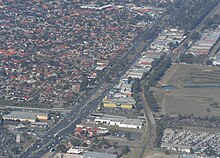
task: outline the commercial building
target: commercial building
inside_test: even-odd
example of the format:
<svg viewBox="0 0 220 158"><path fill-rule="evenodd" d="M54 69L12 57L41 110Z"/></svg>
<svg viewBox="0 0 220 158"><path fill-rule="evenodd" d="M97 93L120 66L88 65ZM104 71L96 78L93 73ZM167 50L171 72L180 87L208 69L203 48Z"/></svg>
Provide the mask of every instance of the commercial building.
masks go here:
<svg viewBox="0 0 220 158"><path fill-rule="evenodd" d="M97 123L101 123L109 125L118 125L124 120L128 118L126 117L113 115L109 115L105 114L103 116L99 116L95 117L95 122Z"/></svg>
<svg viewBox="0 0 220 158"><path fill-rule="evenodd" d="M138 64L142 66L143 67L151 67L151 63L155 60L152 58L147 57L143 57L139 60Z"/></svg>
<svg viewBox="0 0 220 158"><path fill-rule="evenodd" d="M48 119L48 115L46 114L38 114L36 117L40 120L47 120Z"/></svg>
<svg viewBox="0 0 220 158"><path fill-rule="evenodd" d="M220 66L220 56L217 56L213 58L213 63L211 63L215 66Z"/></svg>
<svg viewBox="0 0 220 158"><path fill-rule="evenodd" d="M129 70L126 74L128 77L142 79L143 75L143 74L148 72L151 66L152 65L143 65L147 68L134 68Z"/></svg>
<svg viewBox="0 0 220 158"><path fill-rule="evenodd" d="M143 121L141 121L138 119L125 119L127 120L123 120L119 125L119 127L126 128L136 128L141 129L143 126Z"/></svg>
<svg viewBox="0 0 220 158"><path fill-rule="evenodd" d="M103 101L103 107L110 108L114 108L119 107L125 109L132 109L134 106L136 102L135 101L133 98L129 97L125 98L123 97L121 98L104 98Z"/></svg>
<svg viewBox="0 0 220 158"><path fill-rule="evenodd" d="M68 154L79 154L83 153L85 149L82 149L74 148L73 147L68 150L67 151Z"/></svg>
<svg viewBox="0 0 220 158"><path fill-rule="evenodd" d="M144 124L144 120L140 119L130 119L126 117L113 115L105 115L104 113L104 115L100 117L101 116L95 117L95 120L94 120L97 124L100 123L108 125L117 126L123 128L131 128L140 129L142 128Z"/></svg>
<svg viewBox="0 0 220 158"><path fill-rule="evenodd" d="M208 54L212 48L212 47L216 42L219 38L220 36L220 32L219 34L220 29L218 28L215 30L205 30L202 34L200 40L194 43L188 51L187 53L190 53L196 55Z"/></svg>
<svg viewBox="0 0 220 158"><path fill-rule="evenodd" d="M12 111L12 112L6 115L3 115L3 119L8 120L15 120L26 121L34 123L36 119L43 120L47 120L48 116L48 113L37 113L33 112L19 111Z"/></svg>

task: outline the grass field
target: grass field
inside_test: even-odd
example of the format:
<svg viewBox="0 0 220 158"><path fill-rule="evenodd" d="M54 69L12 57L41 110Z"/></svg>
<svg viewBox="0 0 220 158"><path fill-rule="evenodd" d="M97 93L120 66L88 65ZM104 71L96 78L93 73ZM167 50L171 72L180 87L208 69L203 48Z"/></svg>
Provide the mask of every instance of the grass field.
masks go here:
<svg viewBox="0 0 220 158"><path fill-rule="evenodd" d="M175 64L173 64L163 77L158 83L156 87L152 88L156 99L161 108L161 114L191 114L203 116L208 115L212 116L213 115L217 116L220 115L220 108L213 108L210 104L220 104L220 67L208 67L199 65ZM211 109L211 112L208 112L207 109Z"/></svg>

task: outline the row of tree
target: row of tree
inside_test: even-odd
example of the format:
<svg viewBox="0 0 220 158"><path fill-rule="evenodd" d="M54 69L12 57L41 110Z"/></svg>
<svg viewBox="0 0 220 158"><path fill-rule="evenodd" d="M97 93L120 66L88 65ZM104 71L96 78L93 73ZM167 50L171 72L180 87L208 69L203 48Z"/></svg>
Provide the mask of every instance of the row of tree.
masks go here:
<svg viewBox="0 0 220 158"><path fill-rule="evenodd" d="M153 72L154 73L150 74L148 81L149 79L147 87L148 89L152 86L155 86L156 82L156 81L160 80L160 78L164 75L166 70L168 69L166 68L169 68L171 64L171 58L166 58L166 59L159 61L159 62L156 67L153 68Z"/></svg>
<svg viewBox="0 0 220 158"><path fill-rule="evenodd" d="M180 61L181 62L189 64L197 63L198 64L203 64L204 60L208 57L205 55L194 55L189 53L187 54L181 54L179 59ZM206 65L210 65L213 63L209 60L206 60Z"/></svg>
<svg viewBox="0 0 220 158"><path fill-rule="evenodd" d="M203 30L209 28L216 29L220 24L220 15L216 14L212 17L211 18L207 18L204 22Z"/></svg>
<svg viewBox="0 0 220 158"><path fill-rule="evenodd" d="M138 78L134 78L132 83L132 87L133 97L137 103L140 99L139 93L140 91L140 80Z"/></svg>
<svg viewBox="0 0 220 158"><path fill-rule="evenodd" d="M143 105L141 103L140 94L141 96L140 92L141 94L141 88L140 79L136 78L132 79L132 86L133 98L134 98L136 102L136 106L135 104L137 110L142 110L143 109ZM129 77L128 82L130 79Z"/></svg>
<svg viewBox="0 0 220 158"><path fill-rule="evenodd" d="M166 70L170 67L171 63L171 59L169 58L164 58L164 56L152 63L153 70L152 68L152 73L148 75L147 74L148 83L144 88L144 94L148 104L150 107L152 111L157 112L159 108L158 104L157 104L156 100L153 95L152 91L150 91L150 87L155 86L156 82L164 75Z"/></svg>

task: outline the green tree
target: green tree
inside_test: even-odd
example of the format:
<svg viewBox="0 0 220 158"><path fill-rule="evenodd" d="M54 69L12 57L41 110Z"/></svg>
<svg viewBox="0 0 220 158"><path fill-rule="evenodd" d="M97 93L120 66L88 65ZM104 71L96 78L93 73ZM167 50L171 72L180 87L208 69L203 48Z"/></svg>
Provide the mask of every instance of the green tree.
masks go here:
<svg viewBox="0 0 220 158"><path fill-rule="evenodd" d="M190 35L190 38L194 41L196 41L200 39L200 35L199 32L196 31L194 32Z"/></svg>
<svg viewBox="0 0 220 158"><path fill-rule="evenodd" d="M80 145L81 141L79 139L75 139L71 141L72 145L76 146Z"/></svg>
<svg viewBox="0 0 220 158"><path fill-rule="evenodd" d="M0 125L3 125L4 120L2 115L0 113Z"/></svg>
<svg viewBox="0 0 220 158"><path fill-rule="evenodd" d="M167 155L171 154L170 153L169 150L166 150L165 153Z"/></svg>
<svg viewBox="0 0 220 158"><path fill-rule="evenodd" d="M66 146L62 144L61 144L57 146L57 150L63 152L61 153L65 153L67 150Z"/></svg>
<svg viewBox="0 0 220 158"><path fill-rule="evenodd" d="M82 81L81 84L81 89L84 90L87 88L88 84L88 79L86 75L83 75Z"/></svg>
<svg viewBox="0 0 220 158"><path fill-rule="evenodd" d="M128 79L128 83L129 85L132 81L132 77L129 76Z"/></svg>
<svg viewBox="0 0 220 158"><path fill-rule="evenodd" d="M118 148L119 146L118 142L113 142L113 146L114 148Z"/></svg>
<svg viewBox="0 0 220 158"><path fill-rule="evenodd" d="M184 48L188 48L188 44L186 43L184 43L183 46Z"/></svg>
<svg viewBox="0 0 220 158"><path fill-rule="evenodd" d="M190 1L187 5L183 6L182 11L181 11L177 14L172 22L172 25L178 27L187 31L187 30L191 30L195 28L198 24L199 25L206 15L216 6L219 1L219 0L198 0L194 1Z"/></svg>
<svg viewBox="0 0 220 158"><path fill-rule="evenodd" d="M213 61L212 63L212 60L208 59L205 61L205 63L207 66L212 65Z"/></svg>
<svg viewBox="0 0 220 158"><path fill-rule="evenodd" d="M139 101L139 97L140 85L140 80L138 78L134 78L133 81L132 86L133 96L136 101Z"/></svg>
<svg viewBox="0 0 220 158"><path fill-rule="evenodd" d="M123 154L127 154L130 150L128 146L126 145L122 147L122 152Z"/></svg>
<svg viewBox="0 0 220 158"><path fill-rule="evenodd" d="M189 53L187 54L181 54L180 57L180 62L182 62L192 64L193 62L192 58L193 60L193 55Z"/></svg>
<svg viewBox="0 0 220 158"><path fill-rule="evenodd" d="M174 49L176 46L174 42L170 42L169 44L168 42L168 45L170 49Z"/></svg>

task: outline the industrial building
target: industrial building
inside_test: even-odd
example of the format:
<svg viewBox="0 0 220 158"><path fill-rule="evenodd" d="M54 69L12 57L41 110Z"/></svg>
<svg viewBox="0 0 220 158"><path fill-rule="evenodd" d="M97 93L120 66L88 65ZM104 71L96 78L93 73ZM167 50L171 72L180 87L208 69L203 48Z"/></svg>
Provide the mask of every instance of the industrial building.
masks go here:
<svg viewBox="0 0 220 158"><path fill-rule="evenodd" d="M143 126L143 122L145 122L141 120L141 121L138 119L125 119L127 120L123 120L119 125L119 127L126 128L136 128L141 129Z"/></svg>
<svg viewBox="0 0 220 158"><path fill-rule="evenodd" d="M84 154L83 158L120 158L115 154L110 154L106 153L94 152L88 151Z"/></svg>
<svg viewBox="0 0 220 158"><path fill-rule="evenodd" d="M144 56L139 60L138 65L139 65L143 67L151 67L151 64L154 60L154 58L150 58L146 56Z"/></svg>
<svg viewBox="0 0 220 158"><path fill-rule="evenodd" d="M144 73L148 72L150 70L151 66L152 65L150 65L145 62L146 63L142 62L140 63L145 67L141 68L143 67L138 68L134 68L129 70L126 75L127 75L127 77L135 78L142 79Z"/></svg>
<svg viewBox="0 0 220 158"><path fill-rule="evenodd" d="M141 119L130 119L126 117L121 116L111 115L103 114L103 116L99 116L95 117L95 123L100 123L112 126L117 126L123 128L129 128L142 129L143 126L145 121Z"/></svg>
<svg viewBox="0 0 220 158"><path fill-rule="evenodd" d="M119 109L119 107L125 109L132 109L134 107L135 103L136 103L134 99L130 97L126 98L104 98L103 101L103 107L110 108L114 108L118 107Z"/></svg>
<svg viewBox="0 0 220 158"><path fill-rule="evenodd" d="M213 58L213 63L211 63L215 66L220 66L220 56L219 55Z"/></svg>
<svg viewBox="0 0 220 158"><path fill-rule="evenodd" d="M38 113L34 112L20 111L12 111L11 113L4 115L3 114L3 119L8 120L15 120L26 121L34 123L36 119L43 120L47 120L48 118L48 113Z"/></svg>
<svg viewBox="0 0 220 158"><path fill-rule="evenodd" d="M78 154L78 155L83 153L85 150L86 149L79 148L75 148L71 147L68 151L67 149L67 153L70 154Z"/></svg>
<svg viewBox="0 0 220 158"><path fill-rule="evenodd" d="M207 55L210 51L212 47L216 42L219 38L220 36L220 32L219 34L220 29L218 28L215 30L210 30L212 31L208 30L204 31L202 35L201 36L200 40L194 43L188 51L187 53L190 53L194 55L200 55L205 54Z"/></svg>

